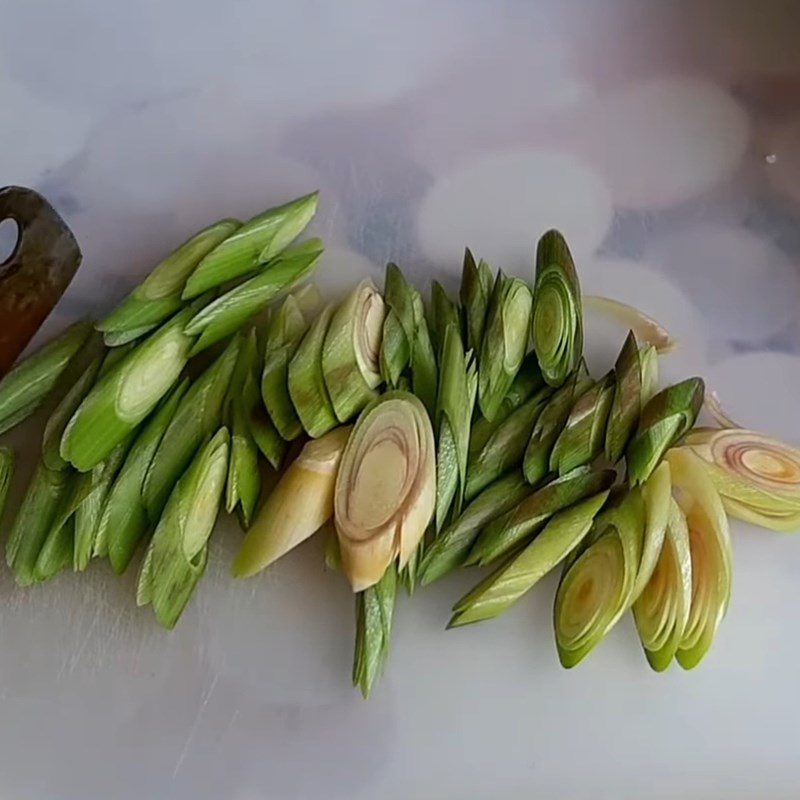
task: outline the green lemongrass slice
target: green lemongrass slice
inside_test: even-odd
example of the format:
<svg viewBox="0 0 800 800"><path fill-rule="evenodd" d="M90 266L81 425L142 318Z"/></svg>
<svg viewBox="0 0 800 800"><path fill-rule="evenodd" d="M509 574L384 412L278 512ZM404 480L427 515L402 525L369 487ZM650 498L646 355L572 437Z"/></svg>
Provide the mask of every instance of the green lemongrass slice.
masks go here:
<svg viewBox="0 0 800 800"><path fill-rule="evenodd" d="M690 432L684 441L703 461L728 513L736 517L772 530L787 531L800 529L800 450L766 435L743 429L699 429Z"/></svg>
<svg viewBox="0 0 800 800"><path fill-rule="evenodd" d="M704 392L704 384L701 378L691 378L663 390L654 396L642 410L637 433L627 446L626 455L628 478L631 484L635 485L646 481L669 448L693 427L703 402Z"/></svg>
<svg viewBox="0 0 800 800"><path fill-rule="evenodd" d="M74 544L74 516L70 516L64 523L53 527L48 534L39 552L34 568L34 581L39 582L44 582L71 566L73 562Z"/></svg>
<svg viewBox="0 0 800 800"><path fill-rule="evenodd" d="M431 328L436 353L440 353L443 346L446 333L450 326L454 324L460 335L461 329L461 321L458 306L449 296L444 288L439 282L434 280L431 286Z"/></svg>
<svg viewBox="0 0 800 800"><path fill-rule="evenodd" d="M383 381L391 388L396 388L401 376L410 364L413 343L415 336L414 297L417 291L408 283L397 265L389 263L386 268L384 288L384 300L386 308L380 351L380 370Z"/></svg>
<svg viewBox="0 0 800 800"><path fill-rule="evenodd" d="M229 438L226 428L220 428L205 446L196 454L187 470L174 487L151 541L141 569L137 589L137 605L151 604L157 620L164 627L170 629L174 627L205 570L208 556L208 542L217 518L225 485L228 460Z"/></svg>
<svg viewBox="0 0 800 800"><path fill-rule="evenodd" d="M382 382L379 362L382 332L385 315L385 303L370 279L365 279L356 287L333 313L324 341L322 353L322 369L325 382L336 416L340 422L347 422L362 410L376 395L375 391Z"/></svg>
<svg viewBox="0 0 800 800"><path fill-rule="evenodd" d="M106 344L112 346L136 339L170 316L184 305L182 293L187 280L203 258L234 233L242 225L238 220L223 219L205 228L185 242L152 270L148 277L127 296L112 312L94 327L103 332Z"/></svg>
<svg viewBox="0 0 800 800"><path fill-rule="evenodd" d="M571 254L562 234L551 229L541 237L537 246L533 312L531 330L534 349L537 354L544 378L551 386L560 387L581 361L583 351L583 318L580 285Z"/></svg>
<svg viewBox="0 0 800 800"><path fill-rule="evenodd" d="M501 478L487 488L467 505L461 516L447 526L432 543L426 546L419 572L419 580L423 585L431 583L462 565L484 526L511 509L525 497L530 494L531 488L519 472L514 472Z"/></svg>
<svg viewBox="0 0 800 800"><path fill-rule="evenodd" d="M608 491L603 491L553 515L539 535L519 553L476 586L453 607L454 614L447 627L455 627L497 617L511 606L578 546L589 531L595 516L608 498Z"/></svg>
<svg viewBox="0 0 800 800"><path fill-rule="evenodd" d="M563 429L553 446L550 457L550 469L561 475L569 472L579 466L590 463L603 452L607 423L613 400L614 388L614 380L613 373L609 373L580 396L572 407Z"/></svg>
<svg viewBox="0 0 800 800"><path fill-rule="evenodd" d="M606 635L632 603L632 593L640 561L645 519L641 490L635 489L626 493L617 504L597 517L587 538L589 544L579 556L566 566L556 596L554 618L557 649L562 666L569 669L579 663Z"/></svg>
<svg viewBox="0 0 800 800"><path fill-rule="evenodd" d="M67 424L94 384L104 361L103 352L94 356L76 381L63 397L50 416L45 427L42 444L42 461L49 469L64 469L68 467L68 462L60 455L61 441Z"/></svg>
<svg viewBox="0 0 800 800"><path fill-rule="evenodd" d="M397 571L394 566L390 566L379 581L373 586L356 595L356 632L352 678L354 686L359 688L364 698L368 698L375 683L383 671L388 659L397 589Z"/></svg>
<svg viewBox="0 0 800 800"><path fill-rule="evenodd" d="M486 487L511 468L520 466L533 428L538 418L549 399L551 392L549 387L540 390L499 423L491 433L486 441L477 451L471 448L469 459L466 492L466 498L470 500L477 495Z"/></svg>
<svg viewBox="0 0 800 800"><path fill-rule="evenodd" d="M126 570L140 541L144 538L150 527L144 500L143 488L147 471L165 432L189 386L189 380L182 380L163 401L136 438L108 494L102 513L95 542L95 556L105 551L113 568L119 575Z"/></svg>
<svg viewBox="0 0 800 800"><path fill-rule="evenodd" d="M667 354L671 352L677 347L677 343L670 335L667 330L656 321L638 309L617 300L600 296L589 296L585 295L582 302L586 308L593 309L611 317L630 329L635 333L638 339L654 347L659 354Z"/></svg>
<svg viewBox="0 0 800 800"><path fill-rule="evenodd" d="M239 330L275 299L309 277L312 273L324 249L320 239L311 239L287 249L254 277L235 287L212 302L196 314L186 327L186 332L199 337L192 350L193 355L222 340Z"/></svg>
<svg viewBox="0 0 800 800"><path fill-rule="evenodd" d="M245 223L207 254L188 278L183 293L183 299L193 298L250 272L261 265L272 266L268 263L281 253L306 227L315 214L318 201L318 193L314 192L283 205L269 209Z"/></svg>
<svg viewBox="0 0 800 800"><path fill-rule="evenodd" d="M188 359L193 339L185 334L184 327L195 311L190 307L179 313L153 334L132 350L92 388L67 425L61 444L61 456L81 471L88 471L108 457L115 447L127 438L150 413L176 382Z"/></svg>
<svg viewBox="0 0 800 800"><path fill-rule="evenodd" d="M527 350L528 332L531 316L532 300L530 288L520 279L506 277L501 271L498 275L491 295L480 353L479 394L479 403L482 415L492 422L498 415L504 398L508 392L521 366Z"/></svg>
<svg viewBox="0 0 800 800"><path fill-rule="evenodd" d="M523 544L544 527L548 520L556 513L590 496L608 490L615 480L615 472L611 470L600 470L594 471L587 467L580 467L552 481L523 499L512 508L486 525L479 535L464 564L488 565L507 555Z"/></svg>
<svg viewBox="0 0 800 800"><path fill-rule="evenodd" d="M640 404L642 409L658 391L659 375L659 366L657 349L651 345L640 347L639 358L641 370L641 395Z"/></svg>
<svg viewBox="0 0 800 800"><path fill-rule="evenodd" d="M688 621L692 596L692 570L688 528L685 517L674 499L670 499L667 525L662 547L652 574L633 605L633 612L637 630L649 664L656 671L663 671L669 666L679 647Z"/></svg>
<svg viewBox="0 0 800 800"><path fill-rule="evenodd" d="M413 299L414 325L414 333L411 345L411 380L413 392L423 403L430 417L434 419L438 392L438 368L433 344L425 315L424 305L420 294L415 291Z"/></svg>
<svg viewBox="0 0 800 800"><path fill-rule="evenodd" d="M310 537L332 517L334 509L334 487L341 457L351 432L351 426L337 428L318 439L310 441L304 446L299 456L292 462L265 501L254 520L233 563L233 574L237 577L249 577L259 572Z"/></svg>
<svg viewBox="0 0 800 800"><path fill-rule="evenodd" d="M634 432L642 409L642 365L640 361L640 352L633 331L630 331L615 364L614 373L614 390L605 437L605 458L614 465L622 458L627 444Z"/></svg>
<svg viewBox="0 0 800 800"><path fill-rule="evenodd" d="M65 470L51 470L40 462L31 479L11 530L6 546L6 560L14 575L18 585L27 586L36 581L35 567L41 548L46 540L58 511L70 491L70 472Z"/></svg>
<svg viewBox="0 0 800 800"><path fill-rule="evenodd" d="M319 314L301 340L289 362L287 387L292 403L304 430L313 438L317 438L335 427L339 424L327 388L322 367L322 355L324 342L334 311L334 306L327 306Z"/></svg>
<svg viewBox="0 0 800 800"><path fill-rule="evenodd" d="M482 258L477 265L471 252L468 247L465 251L459 297L464 311L467 336L467 348L473 350L476 354L480 353L493 282L492 270Z"/></svg>
<svg viewBox="0 0 800 800"><path fill-rule="evenodd" d="M354 591L361 591L376 584L397 555L401 570L417 549L434 514L436 487L434 434L427 412L419 399L406 392L394 390L376 399L361 414L346 445L336 479L334 499L334 519L341 549L343 569Z"/></svg>
<svg viewBox="0 0 800 800"><path fill-rule="evenodd" d="M459 328L452 322L445 332L441 352L439 391L437 402L436 424L438 437L436 476L437 480L435 521L437 532L441 530L451 511L456 515L460 514L465 493L470 426L477 388L477 378L476 367L470 355L465 354Z"/></svg>
<svg viewBox="0 0 800 800"><path fill-rule="evenodd" d="M2 520L9 489L14 475L15 464L14 451L8 447L0 447L0 520Z"/></svg>
<svg viewBox="0 0 800 800"><path fill-rule="evenodd" d="M158 326L158 322L149 325L117 332L108 332L103 334L103 343L110 348L118 348L136 341L152 331ZM183 305L183 300L176 307ZM165 317L170 316L165 313Z"/></svg>
<svg viewBox="0 0 800 800"><path fill-rule="evenodd" d="M553 394L537 419L526 447L523 458L523 471L528 482L534 486L541 482L549 471L551 454L553 447L567 422L570 412L577 401L593 384L582 367L561 387Z"/></svg>
<svg viewBox="0 0 800 800"><path fill-rule="evenodd" d="M148 469L143 488L145 506L150 520L153 524L160 518L170 493L204 441L218 429L222 421L223 406L239 355L242 343L241 337L237 337L231 341L223 352L194 382L180 401L179 405L164 434Z"/></svg>
<svg viewBox="0 0 800 800"><path fill-rule="evenodd" d="M249 436L256 448L267 460L273 469L278 469L282 464L287 448L287 444L276 428L264 407L258 386L258 361L253 363L253 369L245 375L242 397L242 409ZM257 458L257 451L251 454Z"/></svg>
<svg viewBox="0 0 800 800"><path fill-rule="evenodd" d="M687 519L692 566L692 598L689 618L676 657L683 669L691 669L699 663L708 651L728 606L731 591L732 559L729 529L722 501L700 458L684 447L667 453L676 500Z"/></svg>
<svg viewBox="0 0 800 800"><path fill-rule="evenodd" d="M662 550L669 514L672 484L668 462L663 462L643 485L642 490L645 512L645 523L641 558L632 594L634 600L639 597L652 575Z"/></svg>
<svg viewBox="0 0 800 800"><path fill-rule="evenodd" d="M75 356L83 347L91 333L92 327L90 322L79 322L68 328L57 337L15 365L0 382L0 434L4 433L31 415L55 386L59 378Z"/></svg>

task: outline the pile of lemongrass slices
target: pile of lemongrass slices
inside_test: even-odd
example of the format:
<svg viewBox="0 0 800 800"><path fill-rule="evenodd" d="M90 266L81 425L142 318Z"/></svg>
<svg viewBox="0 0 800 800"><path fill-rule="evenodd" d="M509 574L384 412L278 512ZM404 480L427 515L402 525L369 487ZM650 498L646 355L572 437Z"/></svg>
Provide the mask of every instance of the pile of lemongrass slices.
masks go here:
<svg viewBox="0 0 800 800"><path fill-rule="evenodd" d="M367 696L387 659L398 587L412 591L464 566L489 566L491 571L454 606L453 627L501 615L550 571L562 565L553 618L558 656L566 668L579 663L630 609L650 666L663 671L674 659L686 669L695 666L709 649L730 600L732 563L727 514L777 531L800 528L800 451L757 433L733 427L693 428L707 394L699 377L660 389L657 360L675 344L655 321L606 297L591 301L631 326L612 371L598 378L588 375L583 353L583 300L573 260L561 234L549 230L539 241L530 282L498 272L466 251L458 300L434 282L429 307L397 266L389 263L382 293L366 278L339 303L325 305L309 279L324 248L318 239L297 240L316 212L316 193L269 210L246 223L226 218L199 232L166 258L105 320L76 324L15 366L0 384L0 434L42 407L48 415L38 461L7 539L7 562L21 586L44 581L65 569L84 570L94 558L105 558L122 574L140 554L137 603L150 605L162 626L174 627L205 570L209 540L221 507L237 516L246 534L232 568L236 577L254 576L319 530L327 534L326 564L343 572L357 598L353 680ZM13 452L0 447L0 510L13 477ZM715 400L711 416L727 420Z"/></svg>

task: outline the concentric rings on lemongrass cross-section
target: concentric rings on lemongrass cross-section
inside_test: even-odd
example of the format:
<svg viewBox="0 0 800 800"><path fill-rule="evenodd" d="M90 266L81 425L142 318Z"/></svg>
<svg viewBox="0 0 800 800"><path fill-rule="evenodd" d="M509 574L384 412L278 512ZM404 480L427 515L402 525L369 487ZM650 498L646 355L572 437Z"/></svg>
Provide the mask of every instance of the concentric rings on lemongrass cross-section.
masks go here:
<svg viewBox="0 0 800 800"><path fill-rule="evenodd" d="M582 262L602 241L612 221L613 213L609 194L601 178L593 169L572 156L553 150L518 150L505 153L495 153L467 164L440 178L423 200L418 212L417 230L422 249L431 260L442 265L461 264L465 244L469 246L476 257L484 258L494 267L518 274L531 275L537 237L550 228L559 229L568 241L580 271Z"/></svg>
<svg viewBox="0 0 800 800"><path fill-rule="evenodd" d="M718 185L735 172L744 156L750 136L750 121L742 107L721 87L704 80L671 77L652 80L601 96L578 120L578 129L574 136L578 148L606 179L615 205L624 208L653 210L665 208L701 195Z"/></svg>

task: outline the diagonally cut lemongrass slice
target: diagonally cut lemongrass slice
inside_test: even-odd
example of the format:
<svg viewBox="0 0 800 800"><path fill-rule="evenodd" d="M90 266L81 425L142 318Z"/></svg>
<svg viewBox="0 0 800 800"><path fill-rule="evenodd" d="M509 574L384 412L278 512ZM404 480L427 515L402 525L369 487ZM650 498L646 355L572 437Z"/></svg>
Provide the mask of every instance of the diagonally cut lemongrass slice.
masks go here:
<svg viewBox="0 0 800 800"><path fill-rule="evenodd" d="M514 472L501 478L485 489L467 505L462 515L448 525L426 548L420 569L419 580L424 585L439 579L463 564L473 544L486 524L508 511L532 491L520 472Z"/></svg>
<svg viewBox="0 0 800 800"><path fill-rule="evenodd" d="M436 478L437 482L435 523L437 532L442 529L451 512L456 516L460 514L465 492L470 428L477 387L476 367L470 354L465 354L459 328L452 322L445 331L441 351L439 393L437 403L436 423L438 440Z"/></svg>
<svg viewBox="0 0 800 800"><path fill-rule="evenodd" d="M542 389L522 404L496 426L480 449L471 451L469 459L466 492L466 499L470 500L478 494L487 486L511 468L520 467L533 427L551 395L550 387Z"/></svg>
<svg viewBox="0 0 800 800"><path fill-rule="evenodd" d="M155 523L160 517L171 491L204 441L221 426L224 401L237 363L242 344L241 337L235 337L223 352L192 384L180 401L179 405L164 434L148 469L143 488L145 505L151 523Z"/></svg>
<svg viewBox="0 0 800 800"><path fill-rule="evenodd" d="M245 223L205 256L187 280L183 295L184 299L197 297L209 290L242 276L263 265L267 264L282 252L306 227L315 214L318 201L318 193L314 192L283 205L269 209Z"/></svg>
<svg viewBox="0 0 800 800"><path fill-rule="evenodd" d="M265 568L314 534L332 517L334 509L334 487L341 457L351 432L351 426L335 428L320 438L307 443L299 455L290 465L276 486L267 497L248 531L233 564L233 574L237 577L250 577Z"/></svg>
<svg viewBox="0 0 800 800"><path fill-rule="evenodd" d="M605 456L610 463L615 464L622 458L627 444L634 432L643 406L642 397L642 365L640 359L640 352L633 330L629 332L614 366L614 392L605 435Z"/></svg>
<svg viewBox="0 0 800 800"><path fill-rule="evenodd" d="M108 332L103 334L103 343L110 348L118 348L136 341L152 331L158 326L158 322L153 324L118 332ZM165 318L170 315L165 314ZM182 301L178 307L183 304Z"/></svg>
<svg viewBox="0 0 800 800"><path fill-rule="evenodd" d="M510 553L528 540L540 530L552 515L594 494L600 493L610 488L616 477L614 470L592 470L587 467L578 467L573 471L555 479L523 499L511 509L487 524L476 541L465 564L489 565Z"/></svg>
<svg viewBox="0 0 800 800"><path fill-rule="evenodd" d="M709 650L727 608L730 597L732 576L732 556L728 523L721 499L700 458L685 447L670 451L666 456L670 466L675 497L685 516L688 527L692 567L692 598L689 618L676 657L683 669L691 669L699 663Z"/></svg>
<svg viewBox="0 0 800 800"><path fill-rule="evenodd" d="M554 229L543 234L537 245L534 297L531 331L534 349L537 354L544 378L551 386L560 387L579 364L583 354L583 318L580 285L571 254L562 234Z"/></svg>
<svg viewBox="0 0 800 800"><path fill-rule="evenodd" d="M654 396L647 404L642 411L637 432L626 448L626 459L628 478L632 485L640 484L650 476L668 449L693 427L703 402L704 392L704 384L701 378L690 378L663 390Z"/></svg>
<svg viewBox="0 0 800 800"><path fill-rule="evenodd" d="M434 348L425 314L424 305L420 294L416 291L413 298L414 326L414 336L411 345L411 380L413 392L422 402L426 408L430 417L434 419L438 389L438 368Z"/></svg>
<svg viewBox="0 0 800 800"><path fill-rule="evenodd" d="M347 443L337 475L334 499L334 519L341 549L343 569L354 591L361 591L376 584L397 555L401 570L416 550L434 513L436 488L434 436L429 417L423 405L414 395L398 390L381 395L362 412Z"/></svg>
<svg viewBox="0 0 800 800"><path fill-rule="evenodd" d="M534 426L523 456L523 471L528 482L534 486L543 480L549 470L551 453L554 445L565 425L571 410L577 400L594 384L581 366L568 381L553 394L539 416Z"/></svg>
<svg viewBox="0 0 800 800"><path fill-rule="evenodd" d="M550 470L563 475L578 467L589 463L602 453L604 444L607 422L613 399L614 385L613 375L609 373L598 381L577 399L570 412L563 429L556 440L550 455Z"/></svg>
<svg viewBox="0 0 800 800"><path fill-rule="evenodd" d="M436 353L440 355L447 329L452 325L461 333L461 321L458 307L440 283L434 280L431 285L431 331Z"/></svg>
<svg viewBox="0 0 800 800"><path fill-rule="evenodd" d="M411 362L412 348L415 336L414 299L416 290L407 282L397 264L389 263L386 268L384 287L384 300L386 307L380 350L380 370L383 381L391 388L396 388L401 377Z"/></svg>
<svg viewBox="0 0 800 800"><path fill-rule="evenodd" d="M185 242L154 268L145 280L138 286L106 317L95 325L96 329L104 333L106 344L112 346L136 339L180 309L185 302L181 297L186 281L202 259L237 230L242 225L238 220L223 219L202 230Z"/></svg>
<svg viewBox="0 0 800 800"><path fill-rule="evenodd" d="M453 609L454 614L447 627L455 627L497 617L510 607L577 547L589 531L595 516L602 507L609 495L606 490L556 513L549 520L540 534L520 552L496 570L456 603Z"/></svg>
<svg viewBox="0 0 800 800"><path fill-rule="evenodd" d="M196 314L186 327L186 333L199 337L192 350L193 355L222 340L242 328L271 302L310 276L313 272L324 249L320 239L311 239L287 249L256 276L233 288L212 302Z"/></svg>
<svg viewBox="0 0 800 800"><path fill-rule="evenodd" d="M28 586L36 580L35 567L40 551L47 537L56 516L70 489L70 472L66 470L50 470L40 461L31 479L11 530L6 546L6 560L14 575L18 586Z"/></svg>
<svg viewBox="0 0 800 800"><path fill-rule="evenodd" d="M642 486L645 514L645 523L642 546L642 553L632 594L634 600L639 597L652 574L661 553L669 517L672 484L669 463L663 462Z"/></svg>
<svg viewBox="0 0 800 800"><path fill-rule="evenodd" d="M150 528L145 505L143 489L147 471L165 432L189 386L189 380L185 379L177 385L161 404L137 436L108 494L102 513L95 542L95 556L106 551L113 569L120 575L127 569L138 545Z"/></svg>
<svg viewBox="0 0 800 800"><path fill-rule="evenodd" d="M641 489L632 489L620 498L617 503L597 517L586 540L587 546L579 556L567 564L557 591L554 613L554 623L557 647L561 664L566 668L574 667L601 641L631 605L633 588L640 562L645 516Z"/></svg>
<svg viewBox="0 0 800 800"><path fill-rule="evenodd" d="M297 347L289 363L288 370L288 391L295 410L304 430L313 438L321 436L339 424L326 385L322 365L323 344L334 312L333 306L328 305L314 320Z"/></svg>
<svg viewBox="0 0 800 800"><path fill-rule="evenodd" d="M658 391L659 379L659 368L658 353L655 347L651 345L646 345L640 348L639 357L641 372L641 408L643 408Z"/></svg>
<svg viewBox="0 0 800 800"><path fill-rule="evenodd" d="M75 522L74 515L70 515L64 522L53 526L47 536L39 552L34 569L34 578L36 582L45 582L73 564L74 546L74 530Z"/></svg>
<svg viewBox="0 0 800 800"><path fill-rule="evenodd" d="M4 433L30 416L55 386L59 378L89 338L92 328L90 322L79 322L66 329L63 333L15 365L0 381L0 434Z"/></svg>
<svg viewBox="0 0 800 800"><path fill-rule="evenodd" d="M348 422L365 407L376 395L375 391L382 382L379 362L382 333L385 315L385 305L381 296L370 279L365 279L356 287L333 313L324 341L322 352L322 369L325 382L337 419L341 422Z"/></svg>
<svg viewBox="0 0 800 800"><path fill-rule="evenodd" d="M14 451L8 447L0 447L0 520L2 520L9 489L14 475L15 464Z"/></svg>
<svg viewBox="0 0 800 800"><path fill-rule="evenodd" d="M105 459L150 413L176 382L188 359L193 339L185 334L184 327L195 311L190 307L180 312L126 355L120 363L92 388L68 423L61 444L61 456L81 471L88 471Z"/></svg>
<svg viewBox="0 0 800 800"><path fill-rule="evenodd" d="M151 604L157 620L164 628L172 629L176 624L205 570L208 556L208 542L217 518L224 489L227 470L229 439L227 431L223 426L194 457L189 467L172 490L169 500L159 521L142 565L137 588L137 605Z"/></svg>
<svg viewBox="0 0 800 800"><path fill-rule="evenodd" d="M480 354L489 303L492 291L493 279L491 268L482 258L477 265L470 249L466 248L464 258L461 283L459 296L464 312L467 336L466 346L477 354Z"/></svg>
<svg viewBox="0 0 800 800"><path fill-rule="evenodd" d="M583 303L585 307L610 316L632 331L638 340L655 348L658 354L665 355L676 349L677 343L663 326L653 319L634 307L614 299L600 296L583 295Z"/></svg>
<svg viewBox="0 0 800 800"><path fill-rule="evenodd" d="M723 430L697 429L686 435L684 443L702 459L728 513L735 517L776 531L789 531L800 530L800 450L773 438L756 432L742 429L727 429Z"/></svg>
<svg viewBox="0 0 800 800"><path fill-rule="evenodd" d="M674 499L670 499L665 537L653 571L644 588L633 605L633 612L637 630L649 664L656 671L663 671L669 666L679 647L688 621L692 595L692 569L688 527L685 517Z"/></svg>
<svg viewBox="0 0 800 800"><path fill-rule="evenodd" d="M481 366L479 374L479 405L483 416L492 422L497 417L504 398L509 390L526 354L532 306L531 291L524 282L516 278L508 278L500 270L496 278L489 304L479 359Z"/></svg>

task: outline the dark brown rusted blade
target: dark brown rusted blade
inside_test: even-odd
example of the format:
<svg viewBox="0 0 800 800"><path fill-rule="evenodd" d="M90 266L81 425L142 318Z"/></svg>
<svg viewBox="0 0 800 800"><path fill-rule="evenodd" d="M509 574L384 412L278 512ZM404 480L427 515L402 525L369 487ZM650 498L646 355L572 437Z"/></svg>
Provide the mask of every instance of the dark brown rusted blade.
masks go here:
<svg viewBox="0 0 800 800"><path fill-rule="evenodd" d="M74 235L53 207L37 192L23 187L11 186L0 189L0 221L10 218L17 223L19 230L17 245L8 259L0 264L0 377L8 370L44 321L65 291L80 264L82 255Z"/></svg>

